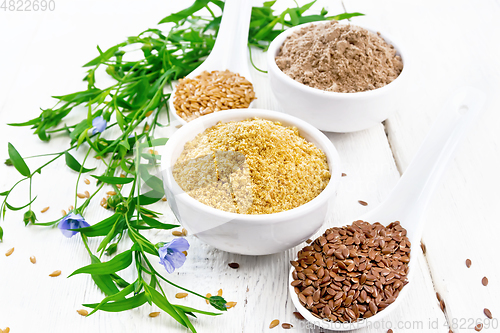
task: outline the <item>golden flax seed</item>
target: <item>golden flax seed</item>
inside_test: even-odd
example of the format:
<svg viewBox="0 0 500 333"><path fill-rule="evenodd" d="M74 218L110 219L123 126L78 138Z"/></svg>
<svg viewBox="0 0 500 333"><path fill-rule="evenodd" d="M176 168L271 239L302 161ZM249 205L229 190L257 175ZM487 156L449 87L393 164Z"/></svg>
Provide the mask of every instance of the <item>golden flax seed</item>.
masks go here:
<svg viewBox="0 0 500 333"><path fill-rule="evenodd" d="M84 182L85 184L89 185L90 184L90 180L86 178L85 177Z"/></svg>
<svg viewBox="0 0 500 333"><path fill-rule="evenodd" d="M228 309L232 308L236 306L237 302L227 302L226 304L226 308Z"/></svg>
<svg viewBox="0 0 500 333"><path fill-rule="evenodd" d="M80 309L80 310L75 311L82 316L86 316L88 315L88 311L84 309Z"/></svg>
<svg viewBox="0 0 500 333"><path fill-rule="evenodd" d="M5 253L5 257L6 255L7 257L11 255L12 255L12 254L14 251L14 247L10 249Z"/></svg>
<svg viewBox="0 0 500 333"><path fill-rule="evenodd" d="M206 296L208 298L210 298L212 295L209 293L207 293ZM210 303L209 299L206 299L206 303L209 304L210 304Z"/></svg>
<svg viewBox="0 0 500 333"><path fill-rule="evenodd" d="M151 312L149 315L149 317L156 317L160 315L160 312Z"/></svg>
<svg viewBox="0 0 500 333"><path fill-rule="evenodd" d="M179 236L177 237L183 236L183 233L180 231L172 231L172 235L175 236Z"/></svg>
<svg viewBox="0 0 500 333"><path fill-rule="evenodd" d="M184 298L188 296L188 293L178 293L174 296L179 299L180 299Z"/></svg>
<svg viewBox="0 0 500 333"><path fill-rule="evenodd" d="M30 262L34 264L36 264L36 257L35 256L31 256L30 258Z"/></svg>
<svg viewBox="0 0 500 333"><path fill-rule="evenodd" d="M48 206L44 208L41 210L41 213L44 213L49 210L50 207Z"/></svg>
<svg viewBox="0 0 500 333"><path fill-rule="evenodd" d="M57 270L55 271L48 275L51 277L56 277L61 275L61 270Z"/></svg>
<svg viewBox="0 0 500 333"><path fill-rule="evenodd" d="M247 108L254 99L256 99L252 83L242 76L227 70L221 71L203 72L194 78L185 78L180 80L175 92L173 103L176 111L179 116L188 122L200 116L222 110L243 108Z"/></svg>
<svg viewBox="0 0 500 333"><path fill-rule="evenodd" d="M277 319L274 320L270 323L269 328L271 329L279 325L280 321Z"/></svg>

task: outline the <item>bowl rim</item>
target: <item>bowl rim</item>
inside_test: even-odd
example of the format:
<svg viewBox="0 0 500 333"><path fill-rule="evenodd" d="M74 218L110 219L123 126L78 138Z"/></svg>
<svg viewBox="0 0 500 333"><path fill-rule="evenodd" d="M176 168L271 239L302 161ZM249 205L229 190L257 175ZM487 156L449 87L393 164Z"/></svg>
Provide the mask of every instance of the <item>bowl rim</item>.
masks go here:
<svg viewBox="0 0 500 333"><path fill-rule="evenodd" d="M177 200L181 200L187 205L193 206L193 208L232 222L241 223L251 222L258 223L262 223L282 221L292 217L295 218L306 214L320 206L334 195L341 177L341 164L339 155L336 148L326 135L309 123L296 117L281 112L264 109L250 108L248 109L237 109L222 111L210 114L194 119L179 129L168 141L162 150L161 165L162 173L166 172L167 174L164 178L164 186L167 186L174 194ZM203 128L204 130L214 125L219 121L237 121L254 117L262 118L268 120L284 122L286 126L295 126L299 129L299 133L306 133L323 147L319 147L333 165L328 162L330 174L330 181L321 193L305 204L289 210L270 214L242 214L223 211L209 206L202 203L188 195L178 184L175 180L171 171L173 147L179 144L179 141L187 136L193 134L193 129ZM214 124L206 127L204 122L210 122ZM227 115L231 115L230 119L224 119ZM201 133L196 130L196 134Z"/></svg>
<svg viewBox="0 0 500 333"><path fill-rule="evenodd" d="M280 79L285 81L293 87L297 89L303 89L306 93L310 93L318 96L345 99L368 98L385 93L401 83L405 79L408 74L408 62L411 67L411 61L408 61L408 57L404 47L402 47L400 41L395 40L389 34L383 33L376 29L367 25L341 21L337 21L338 24L355 26L363 28L375 34L380 33L379 36L383 38L388 44L393 45L397 53L401 58L403 62L403 68L398 77L385 86L376 89L353 93L333 92L311 87L296 81L283 72L277 65L275 59L276 55L287 38L294 32L308 26L328 23L328 21L313 21L296 26L285 30L278 35L274 39L270 44L266 54L268 71L270 75L274 74Z"/></svg>

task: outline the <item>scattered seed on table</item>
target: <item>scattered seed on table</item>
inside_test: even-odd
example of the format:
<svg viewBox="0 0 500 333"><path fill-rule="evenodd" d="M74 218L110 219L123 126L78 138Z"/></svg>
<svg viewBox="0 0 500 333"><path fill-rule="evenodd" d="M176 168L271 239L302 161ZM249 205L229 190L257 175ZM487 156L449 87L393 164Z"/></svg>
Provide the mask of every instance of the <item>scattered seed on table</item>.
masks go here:
<svg viewBox="0 0 500 333"><path fill-rule="evenodd" d="M72 206L71 204L68 208L68 211L72 211L74 208L73 204Z"/></svg>
<svg viewBox="0 0 500 333"><path fill-rule="evenodd" d="M36 264L36 257L35 256L31 256L30 259L31 263Z"/></svg>
<svg viewBox="0 0 500 333"><path fill-rule="evenodd" d="M41 213L44 213L49 210L50 207L48 206L44 208L41 210Z"/></svg>
<svg viewBox="0 0 500 333"><path fill-rule="evenodd" d="M441 300L440 303L440 307L443 312L444 312L445 308L446 308L444 300Z"/></svg>
<svg viewBox="0 0 500 333"><path fill-rule="evenodd" d="M155 217L151 214L143 214L146 216L152 218L153 218Z"/></svg>
<svg viewBox="0 0 500 333"><path fill-rule="evenodd" d="M168 198L164 197L160 200L165 201L167 201L167 199Z"/></svg>
<svg viewBox="0 0 500 333"><path fill-rule="evenodd" d="M156 317L160 315L160 312L151 312L149 315L149 317Z"/></svg>
<svg viewBox="0 0 500 333"><path fill-rule="evenodd" d="M100 203L101 206L106 209L107 207L107 202L106 198L102 198L101 202Z"/></svg>
<svg viewBox="0 0 500 333"><path fill-rule="evenodd" d="M66 214L68 213L64 210L61 210L61 214L64 216L68 215Z"/></svg>
<svg viewBox="0 0 500 333"><path fill-rule="evenodd" d="M184 228L182 228L182 234L183 236L187 236L187 232L188 233L186 229Z"/></svg>
<svg viewBox="0 0 500 333"><path fill-rule="evenodd" d="M95 159L100 160L101 158L101 156L94 156Z"/></svg>
<svg viewBox="0 0 500 333"><path fill-rule="evenodd" d="M222 296L223 294L223 290L221 289L219 289L217 294L218 296Z"/></svg>
<svg viewBox="0 0 500 333"><path fill-rule="evenodd" d="M148 131L150 129L150 125L146 123L144 127L144 131Z"/></svg>
<svg viewBox="0 0 500 333"><path fill-rule="evenodd" d="M487 286L488 285L488 281L487 277L483 277L481 283L482 281L483 286Z"/></svg>
<svg viewBox="0 0 500 333"><path fill-rule="evenodd" d="M270 323L269 328L271 329L279 325L280 321L277 319L274 320Z"/></svg>
<svg viewBox="0 0 500 333"><path fill-rule="evenodd" d="M484 313L486 316L487 317L490 319L492 319L492 315L490 310L486 308L484 309Z"/></svg>
<svg viewBox="0 0 500 333"><path fill-rule="evenodd" d="M306 319L301 315L301 313L299 312L293 312L293 313L297 319L302 320Z"/></svg>
<svg viewBox="0 0 500 333"><path fill-rule="evenodd" d="M89 185L90 184L90 180L86 178L85 177L84 182L85 184Z"/></svg>
<svg viewBox="0 0 500 333"><path fill-rule="evenodd" d="M282 326L283 329L289 329L293 327L293 325L288 323L283 323Z"/></svg>
<svg viewBox="0 0 500 333"><path fill-rule="evenodd" d="M183 235L181 231L179 231L175 230L177 231L172 231L172 235L174 236L178 236L179 237Z"/></svg>
<svg viewBox="0 0 500 333"><path fill-rule="evenodd" d="M81 199L86 198L86 195L82 193L77 193L77 197Z"/></svg>
<svg viewBox="0 0 500 333"><path fill-rule="evenodd" d="M305 242L308 244L312 243L314 241L311 239L307 239Z"/></svg>
<svg viewBox="0 0 500 333"><path fill-rule="evenodd" d="M84 309L79 309L81 310L77 310L77 313L81 315L82 316L86 316L88 315L88 311Z"/></svg>
<svg viewBox="0 0 500 333"><path fill-rule="evenodd" d="M448 333L453 333L453 332L450 328Z"/></svg>
<svg viewBox="0 0 500 333"><path fill-rule="evenodd" d="M239 268L239 264L237 263L229 263L228 266L233 269L237 269Z"/></svg>
<svg viewBox="0 0 500 333"><path fill-rule="evenodd" d="M188 254L188 252L186 251L182 251L183 255L184 253L186 257Z"/></svg>
<svg viewBox="0 0 500 333"><path fill-rule="evenodd" d="M209 293L207 293L206 296L208 298L210 298L212 295ZM209 299L206 299L206 303L209 304L210 304L210 303Z"/></svg>
<svg viewBox="0 0 500 333"><path fill-rule="evenodd" d="M174 296L179 299L180 299L184 298L188 296L188 293L178 293Z"/></svg>
<svg viewBox="0 0 500 333"><path fill-rule="evenodd" d="M471 266L471 260L470 259L466 259L466 264L467 268L470 268Z"/></svg>
<svg viewBox="0 0 500 333"><path fill-rule="evenodd" d="M14 247L10 249L5 253L5 257L6 255L7 257L11 255L14 251Z"/></svg>
<svg viewBox="0 0 500 333"><path fill-rule="evenodd" d="M393 330L392 329L388 329L387 333L393 333Z"/></svg>
<svg viewBox="0 0 500 333"><path fill-rule="evenodd" d="M440 292L436 292L436 296L438 300L438 302L441 302L441 297L439 293Z"/></svg>
<svg viewBox="0 0 500 333"><path fill-rule="evenodd" d="M235 305L236 307L237 302L227 302L226 304L226 308L229 309L234 307Z"/></svg>
<svg viewBox="0 0 500 333"><path fill-rule="evenodd" d="M420 244L422 251L425 256L426 253L426 246L422 241Z"/></svg>
<svg viewBox="0 0 500 333"><path fill-rule="evenodd" d="M110 191L106 192L106 194L112 196L117 194L116 191Z"/></svg>
<svg viewBox="0 0 500 333"><path fill-rule="evenodd" d="M118 184L115 186L119 189L123 188L122 187L122 184Z"/></svg>
<svg viewBox="0 0 500 333"><path fill-rule="evenodd" d="M479 332L480 331L482 330L483 326L483 325L484 324L480 323L475 326L475 330Z"/></svg>
<svg viewBox="0 0 500 333"><path fill-rule="evenodd" d="M364 206L367 206L369 204L367 202L360 200L358 200L358 203Z"/></svg>
<svg viewBox="0 0 500 333"><path fill-rule="evenodd" d="M154 112L152 111L153 110L149 111L145 114L145 118L146 117L152 116L150 115Z"/></svg>
<svg viewBox="0 0 500 333"><path fill-rule="evenodd" d="M179 129L184 125L180 124L178 125L176 125L175 128Z"/></svg>
<svg viewBox="0 0 500 333"><path fill-rule="evenodd" d="M0 333L9 333L10 332L10 328L8 327L7 327L2 331L0 328Z"/></svg>
<svg viewBox="0 0 500 333"><path fill-rule="evenodd" d="M57 270L48 275L51 277L56 277L60 275L61 275L61 270Z"/></svg>
<svg viewBox="0 0 500 333"><path fill-rule="evenodd" d="M89 190L88 192L87 189L84 193L86 198L89 198L90 196Z"/></svg>
<svg viewBox="0 0 500 333"><path fill-rule="evenodd" d="M341 175L342 177L346 177L347 176L346 173L342 173Z"/></svg>

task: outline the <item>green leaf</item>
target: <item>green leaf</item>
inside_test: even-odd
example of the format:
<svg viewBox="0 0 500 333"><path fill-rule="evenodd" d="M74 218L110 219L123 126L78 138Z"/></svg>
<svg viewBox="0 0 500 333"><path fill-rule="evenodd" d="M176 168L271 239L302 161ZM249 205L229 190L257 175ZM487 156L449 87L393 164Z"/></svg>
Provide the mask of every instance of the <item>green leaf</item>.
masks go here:
<svg viewBox="0 0 500 333"><path fill-rule="evenodd" d="M106 52L102 53L98 45L97 47L99 51L100 55L100 56L97 57L83 66L84 67L88 67L95 66L110 59L115 53L115 52L119 50L119 48L124 46L128 43L124 42L119 44L118 44L108 49Z"/></svg>
<svg viewBox="0 0 500 333"><path fill-rule="evenodd" d="M116 110L115 113L117 121L118 124L122 131L125 131L125 128L126 124L123 118L123 116L119 110Z"/></svg>
<svg viewBox="0 0 500 333"><path fill-rule="evenodd" d="M134 178L117 177L103 176L96 176L92 175L92 177L93 177L104 183L109 184L126 184L130 183L134 181Z"/></svg>
<svg viewBox="0 0 500 333"><path fill-rule="evenodd" d="M8 151L9 157L14 166L19 172L22 175L26 177L30 177L30 170L26 164L24 160L12 144L9 141L8 146Z"/></svg>
<svg viewBox="0 0 500 333"><path fill-rule="evenodd" d="M176 13L170 15L162 19L158 24L166 23L171 22L177 23L182 20L185 19L191 15L205 7L208 3L210 1L206 0L196 0L193 5L187 8Z"/></svg>
<svg viewBox="0 0 500 333"><path fill-rule="evenodd" d="M139 147L140 148L150 147L161 146L165 145L168 142L169 138L161 138L150 140L148 137L148 141L145 142L140 144Z"/></svg>
<svg viewBox="0 0 500 333"><path fill-rule="evenodd" d="M211 296L209 299L210 304L217 309L221 311L227 311L226 303L227 303L223 297L219 296Z"/></svg>
<svg viewBox="0 0 500 333"><path fill-rule="evenodd" d="M181 305L178 305L172 304L175 308L179 308L183 310L185 312L191 312L203 314L213 316L221 315L223 313L215 313L211 312L203 311L189 307Z"/></svg>
<svg viewBox="0 0 500 333"><path fill-rule="evenodd" d="M101 90L96 88L92 88L84 91L77 92L70 94L59 96L51 96L54 98L70 103L83 103L97 96L101 93Z"/></svg>
<svg viewBox="0 0 500 333"><path fill-rule="evenodd" d="M119 221L123 224L124 220L123 215L119 214L120 213L115 213L115 214L91 226L78 229L79 232L89 237L106 236L114 225Z"/></svg>
<svg viewBox="0 0 500 333"><path fill-rule="evenodd" d="M108 274L117 272L126 268L131 265L132 261L132 253L131 249L119 254L109 261L108 262L93 264L88 265L76 270L71 274L68 277L78 274Z"/></svg>
<svg viewBox="0 0 500 333"><path fill-rule="evenodd" d="M171 316L177 321L184 326L187 327L187 325L183 319L177 312L170 302L157 291L153 288L149 286L146 284L144 284L145 291L149 294L154 304L155 304L161 309L166 312Z"/></svg>
<svg viewBox="0 0 500 333"><path fill-rule="evenodd" d="M299 20L299 16L298 11L300 11L296 8L292 8L294 9L289 9L289 13L291 20L291 21L294 26L298 25L300 21Z"/></svg>
<svg viewBox="0 0 500 333"><path fill-rule="evenodd" d="M37 197L35 197L28 203L20 207L15 207L11 205L6 201L4 201L4 202L8 209L12 210L13 211L17 211L23 209L27 207L34 202Z"/></svg>
<svg viewBox="0 0 500 333"><path fill-rule="evenodd" d="M0 227L0 242L4 241L3 240L3 235L4 233L2 227Z"/></svg>
<svg viewBox="0 0 500 333"><path fill-rule="evenodd" d="M129 294L134 291L135 285L136 284L131 284L129 285L119 292L113 295L105 297L100 303L94 304L84 304L84 306L89 307L94 309L89 315L93 314L94 313L98 310L105 304L111 301L117 301L122 299Z"/></svg>
<svg viewBox="0 0 500 333"><path fill-rule="evenodd" d="M352 13L343 13L335 16L327 17L329 19L338 20L342 20L347 19L358 16L362 16L366 15L358 12L354 12Z"/></svg>
<svg viewBox="0 0 500 333"><path fill-rule="evenodd" d="M97 309L99 310L109 312L117 312L126 311L135 308L139 307L146 303L147 299L145 293L143 292L132 297L125 299L103 304ZM95 303L93 304L83 304L83 306L95 309L100 303ZM94 312L94 311L90 313L92 314Z"/></svg>
<svg viewBox="0 0 500 333"><path fill-rule="evenodd" d="M3 192L0 193L0 196L7 196L10 192L10 190Z"/></svg>
<svg viewBox="0 0 500 333"><path fill-rule="evenodd" d="M152 190L140 195L139 194L139 198L135 197L136 203L138 202L142 206L150 205L157 202L163 198L164 194L165 193L160 193L156 191Z"/></svg>
<svg viewBox="0 0 500 333"><path fill-rule="evenodd" d="M35 125L39 123L40 121L40 117L39 117L32 119L28 121L20 123L10 123L7 125L12 126L26 126Z"/></svg>
<svg viewBox="0 0 500 333"><path fill-rule="evenodd" d="M179 227L179 225L167 224L165 224L143 214L141 214L142 220L147 224L153 228L158 229L168 230L171 229L178 227Z"/></svg>
<svg viewBox="0 0 500 333"><path fill-rule="evenodd" d="M83 173L89 172L94 170L97 168L90 169L84 168L70 153L66 152L65 153L65 161L67 166L73 170L77 172L81 172L80 171Z"/></svg>
<svg viewBox="0 0 500 333"><path fill-rule="evenodd" d="M102 275L92 274L91 276L94 281L101 291L108 296L116 294L120 291L119 290L114 283L110 275L105 275L107 274ZM90 254L92 264L97 264L102 262L99 259L99 258L92 254Z"/></svg>

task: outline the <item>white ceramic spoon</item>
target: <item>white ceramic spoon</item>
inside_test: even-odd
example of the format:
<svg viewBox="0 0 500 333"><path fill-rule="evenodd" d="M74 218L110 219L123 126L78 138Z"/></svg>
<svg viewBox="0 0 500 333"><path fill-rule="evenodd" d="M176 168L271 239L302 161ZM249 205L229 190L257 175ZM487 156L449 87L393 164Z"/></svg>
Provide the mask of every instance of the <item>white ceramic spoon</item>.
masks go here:
<svg viewBox="0 0 500 333"><path fill-rule="evenodd" d="M221 71L228 70L241 75L252 83L248 61L248 34L251 15L252 5L251 1L243 0L226 0L219 30L214 47L205 61L188 75L187 78L192 78L204 71L220 70ZM186 124L186 121L179 116L176 112L173 103L173 99L175 95L175 87L168 104L173 116L182 124ZM252 102L249 107L252 107Z"/></svg>
<svg viewBox="0 0 500 333"><path fill-rule="evenodd" d="M377 207L366 214L363 215L358 219L372 223L379 222L386 225L399 220L406 231L412 245L412 252L415 253L421 238L425 222L421 218L430 199L457 150L458 145L472 125L486 102L485 94L474 88L463 88L458 91L448 102L410 164L407 168L396 186L389 195L387 199ZM315 317L304 307L300 303L294 288L290 284L293 280L292 273L294 268L290 269L289 281L289 288L292 300L296 308L307 320L320 327L337 331L344 331L360 328L380 320L391 313L398 305L411 287L412 276L416 269L416 254L413 254L410 264L410 271L408 276L409 284L404 287L394 303L370 318L353 323L345 323L324 321Z"/></svg>

